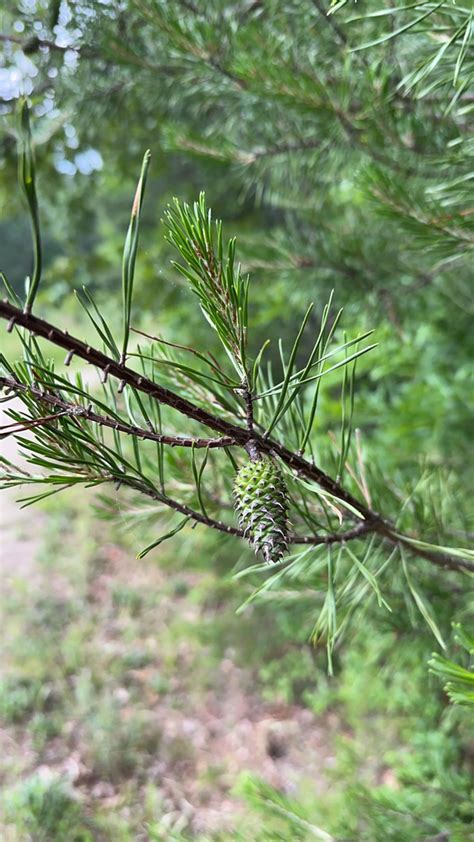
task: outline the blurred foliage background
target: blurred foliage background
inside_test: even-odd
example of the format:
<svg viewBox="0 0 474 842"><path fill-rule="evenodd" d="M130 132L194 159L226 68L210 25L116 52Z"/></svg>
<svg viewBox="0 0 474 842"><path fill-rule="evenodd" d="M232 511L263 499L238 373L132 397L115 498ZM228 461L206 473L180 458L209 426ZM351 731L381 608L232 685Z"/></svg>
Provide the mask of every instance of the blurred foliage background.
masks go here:
<svg viewBox="0 0 474 842"><path fill-rule="evenodd" d="M83 335L88 330L72 292L85 286L94 292L113 324L119 324L120 261L139 164L146 147L152 151L136 277L135 325L173 341L212 350L212 340L171 262L160 219L172 196L191 201L205 188L208 204L238 239L240 256L252 279L252 346L292 335L310 299L320 311L332 289L351 332L376 328L377 351L360 365L356 409L370 480L402 503L421 489L419 520L461 542L472 540L472 312L472 46L472 10L451 2L385 6L312 0L237 2L25 0L0 4L0 112L4 126L0 143L1 268L18 291L31 269L29 224L17 182L17 99L26 92L31 102L46 267L39 302L42 313ZM469 714L454 706L426 665L437 642L395 582L390 616L372 605L336 652L333 677L328 679L324 654L306 642L319 605L312 592L286 595L235 613L248 594L246 580L231 577L243 547L195 532L137 563L134 553L155 537L147 523L133 534L125 521L100 520L89 499L71 492L31 516L35 550L23 566L6 553L3 598L6 643L0 705L6 751L1 762L3 835L11 840L297 840L466 840L473 837L470 798L473 750ZM417 561L450 657L467 668L470 656L451 630L451 622L467 623L470 603L465 581ZM327 389L320 405L319 429L327 437L338 419L338 395ZM2 336L2 347L15 354L15 338Z"/></svg>

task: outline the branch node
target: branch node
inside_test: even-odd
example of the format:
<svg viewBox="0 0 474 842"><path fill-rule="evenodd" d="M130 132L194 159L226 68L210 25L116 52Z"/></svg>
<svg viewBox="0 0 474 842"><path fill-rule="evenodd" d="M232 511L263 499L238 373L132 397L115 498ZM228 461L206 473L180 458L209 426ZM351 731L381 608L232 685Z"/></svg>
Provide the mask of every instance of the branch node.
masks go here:
<svg viewBox="0 0 474 842"><path fill-rule="evenodd" d="M108 376L110 370L110 366L108 365L107 364L103 370L101 381L104 385L107 382Z"/></svg>
<svg viewBox="0 0 474 842"><path fill-rule="evenodd" d="M255 439L250 439L244 446L244 447L252 461L257 461L261 458L259 449L257 443Z"/></svg>

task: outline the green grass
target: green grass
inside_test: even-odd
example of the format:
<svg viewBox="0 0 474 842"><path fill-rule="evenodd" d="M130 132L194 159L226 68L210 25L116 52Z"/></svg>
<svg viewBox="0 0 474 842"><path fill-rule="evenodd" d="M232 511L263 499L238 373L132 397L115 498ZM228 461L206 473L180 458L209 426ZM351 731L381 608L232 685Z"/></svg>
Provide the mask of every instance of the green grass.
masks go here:
<svg viewBox="0 0 474 842"><path fill-rule="evenodd" d="M0 711L10 747L9 756L0 756L0 773L3 783L0 829L7 840L166 840L211 842L315 839L319 828L335 838L357 842L422 842L446 829L451 842L467 842L471 837L469 725L466 713L449 707L437 679L428 676L426 665L433 641L418 629L376 631L370 614L348 645L337 654L334 679L327 676L324 654L307 646L307 625L296 612L273 605L253 606L241 615L235 612L245 596L243 580L233 580L229 574L229 557L220 555L218 543L210 541L192 554L186 543L137 562L136 537L98 519L80 492L49 499L37 563L39 580L3 590L5 654L0 691ZM254 718L265 721L279 708L291 723L307 708L329 742L320 761L324 792L317 790L300 757L292 793L278 791L265 778L265 771L230 771L232 756L209 752L207 720L215 704L223 717L222 697L231 705L251 698ZM233 818L219 831L219 804L231 802ZM206 830L200 816L214 815L212 830ZM229 673L236 684L236 700L227 686ZM141 532L141 543L153 536ZM327 763L328 746L333 759Z"/></svg>
<svg viewBox="0 0 474 842"><path fill-rule="evenodd" d="M4 793L2 806L5 818L5 831L15 835L6 838L16 840L33 839L37 842L75 842L91 842L98 838L94 831L93 824L87 817L74 795L63 781L34 774L8 790Z"/></svg>

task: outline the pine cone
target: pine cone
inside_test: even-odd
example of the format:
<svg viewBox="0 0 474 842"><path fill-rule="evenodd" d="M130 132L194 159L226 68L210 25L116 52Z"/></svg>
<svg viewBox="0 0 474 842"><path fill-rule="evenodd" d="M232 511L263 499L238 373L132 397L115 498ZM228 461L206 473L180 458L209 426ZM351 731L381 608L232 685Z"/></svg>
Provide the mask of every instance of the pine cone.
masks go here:
<svg viewBox="0 0 474 842"><path fill-rule="evenodd" d="M271 458L264 457L254 461L249 462L240 469L235 479L234 486L235 507L238 517L240 526L244 531L244 535L257 554L261 552L266 562L278 563L287 551L288 543L288 524L287 520L288 500L286 485L280 469Z"/></svg>

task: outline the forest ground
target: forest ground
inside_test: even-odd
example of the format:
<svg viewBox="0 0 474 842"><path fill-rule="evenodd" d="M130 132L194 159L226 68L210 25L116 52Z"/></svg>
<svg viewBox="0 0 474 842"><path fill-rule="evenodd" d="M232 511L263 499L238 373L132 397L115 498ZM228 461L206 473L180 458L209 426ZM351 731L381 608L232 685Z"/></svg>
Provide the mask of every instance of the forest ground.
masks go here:
<svg viewBox="0 0 474 842"><path fill-rule="evenodd" d="M140 834L155 811L196 832L206 833L231 827L243 806L232 791L242 772L253 772L278 789L293 796L308 781L319 796L327 790L326 769L334 765L333 738L341 725L335 713L318 717L302 705L263 693L255 685L255 669L242 666L231 635L227 630L228 645L218 646L208 633L217 621L238 628L238 621L214 592L216 585L200 573L158 566L157 557L138 563L128 549L116 544L102 521L94 530L81 508L91 503L80 498L50 504L47 513L40 507L18 508L18 492L3 493L1 513L2 627L6 629L6 660L2 688L4 723L0 731L0 779L5 788L38 774L45 782L58 778L67 781L89 814L113 814ZM15 461L18 455L12 438L3 443L2 454ZM6 816L4 830L16 838Z"/></svg>
<svg viewBox="0 0 474 842"><path fill-rule="evenodd" d="M101 506L91 490L75 489L22 510L14 500L23 493L2 492L0 621L3 633L0 684L0 836L7 842L189 842L220 842L293 838L295 821L303 839L335 839L326 829L343 826L343 839L384 842L395 819L401 828L390 837L397 842L431 839L451 819L453 799L443 785L454 751L444 734L439 684L426 676L427 640L398 648L399 632L389 626L376 636L362 624L335 660L336 677L328 678L324 653L306 643L316 609L312 603L304 626L297 623L293 604L254 604L241 614L236 612L250 592L245 579L234 579L224 549L201 530L164 545L138 562L136 552L157 536L144 522L132 533L123 508L116 522L101 516ZM451 842L472 839L463 817ZM256 780L273 789L260 792L258 808L252 800ZM2 454L16 459L11 439L2 440ZM471 809L458 799L461 816Z"/></svg>

